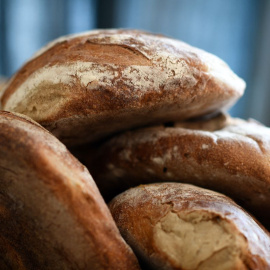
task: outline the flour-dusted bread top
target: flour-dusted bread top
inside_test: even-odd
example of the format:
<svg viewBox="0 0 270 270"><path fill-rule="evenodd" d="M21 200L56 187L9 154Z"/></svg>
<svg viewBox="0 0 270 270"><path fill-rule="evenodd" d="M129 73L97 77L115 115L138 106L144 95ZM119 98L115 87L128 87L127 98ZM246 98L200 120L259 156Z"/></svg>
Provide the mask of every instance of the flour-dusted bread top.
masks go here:
<svg viewBox="0 0 270 270"><path fill-rule="evenodd" d="M263 219L269 219L270 203L270 129L254 121L247 121L222 115L206 120L190 121L166 125L149 127L126 132L116 136L103 144L98 150L93 161L89 166L91 172L104 197L112 196L130 187L145 183L170 181L185 182L219 191L232 197L259 217Z"/></svg>
<svg viewBox="0 0 270 270"><path fill-rule="evenodd" d="M224 62L215 56L176 40L161 36L133 30L98 30L71 36L63 37L53 42L39 52L17 72L9 82L1 99L2 107L7 110L26 114L43 125L66 143L73 145L96 140L119 131L152 123L185 119L196 116L206 114L229 107L242 95L245 87L243 80L237 77Z"/></svg>
<svg viewBox="0 0 270 270"><path fill-rule="evenodd" d="M128 190L114 198L109 207L121 233L134 250L138 256L148 264L148 269L177 270L187 269L192 270L208 270L217 269L221 270L242 269L270 269L270 237L268 232L256 222L253 218L226 196L212 191L186 184L174 183L162 183L156 184L144 185Z"/></svg>
<svg viewBox="0 0 270 270"><path fill-rule="evenodd" d="M0 269L48 269L52 270L75 269L90 270L125 269L139 269L135 256L121 237L108 209L87 169L67 151L66 147L46 130L28 118L6 112L0 111L0 234Z"/></svg>

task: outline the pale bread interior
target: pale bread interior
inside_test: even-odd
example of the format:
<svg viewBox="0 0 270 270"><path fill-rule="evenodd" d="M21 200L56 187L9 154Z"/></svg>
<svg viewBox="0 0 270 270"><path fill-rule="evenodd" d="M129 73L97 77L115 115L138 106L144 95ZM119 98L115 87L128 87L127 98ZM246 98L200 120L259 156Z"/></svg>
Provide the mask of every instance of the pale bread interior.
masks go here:
<svg viewBox="0 0 270 270"><path fill-rule="evenodd" d="M217 269L221 270L238 269L246 269L241 258L246 247L246 242L244 237L239 234L232 223L211 213L200 211L187 212L178 213L170 212L157 223L154 228L154 238L156 248L166 256L168 260L181 269L189 269L204 270Z"/></svg>

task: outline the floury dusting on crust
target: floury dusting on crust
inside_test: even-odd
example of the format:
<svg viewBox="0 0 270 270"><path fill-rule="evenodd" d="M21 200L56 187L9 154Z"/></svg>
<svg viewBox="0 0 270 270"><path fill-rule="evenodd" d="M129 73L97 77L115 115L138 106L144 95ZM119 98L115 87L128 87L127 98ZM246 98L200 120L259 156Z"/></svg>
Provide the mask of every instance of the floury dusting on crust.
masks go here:
<svg viewBox="0 0 270 270"><path fill-rule="evenodd" d="M153 34L131 30L99 30L60 38L38 52L35 57L23 66L13 77L5 88L1 101L3 109L27 115L44 126L62 141L69 145L77 145L88 142L96 141L121 131L145 125L173 121L178 121L226 109L234 104L243 93L246 84L238 78L222 60L210 54L179 41Z"/></svg>
<svg viewBox="0 0 270 270"><path fill-rule="evenodd" d="M121 81L127 87L134 89L133 95L140 96L140 92L157 89L171 80L172 83L182 81L184 85L191 87L195 85L197 81L192 75L192 73L189 67L184 60L173 60L168 57L167 62L170 69L163 70L162 64L158 66L161 68L152 68L152 66L139 66L135 65L131 66L127 66L120 69L116 64L101 64L89 62L81 62L69 63L62 65L46 66L33 73L11 96L6 103L5 107L12 111L12 110L16 110L18 105L25 100L30 99L38 92L40 91L40 87L45 83L48 85L65 84L72 88L72 85L80 83L81 87L87 90L95 89L97 85L101 87L105 87L109 88L117 85Z"/></svg>
<svg viewBox="0 0 270 270"><path fill-rule="evenodd" d="M36 92L32 88L37 87L41 82L62 83L75 83L75 77L77 77L83 86L87 86L87 84L97 80L100 85L109 85L117 82L111 81L121 76L127 87L133 87L137 90L145 91L150 88L157 89L161 87L170 88L181 81L181 87L192 88L199 81L193 76L200 77L199 71L189 66L187 57L196 57L200 61L204 62L208 68L205 72L211 74L223 83L235 87L241 96L245 87L245 83L234 74L222 60L210 54L179 41L155 35L151 35L141 32L125 30L121 31L113 30L97 30L79 34L66 36L60 38L50 43L35 54L33 58L36 58L58 44L67 41L80 37L85 40L81 42L89 42L102 45L112 44L122 46L127 46L133 49L151 61L153 65L147 66L138 66L134 65L128 66L124 66L121 70L121 74L118 74L119 70L119 66L111 64L85 63L80 62L72 63L68 63L62 66L46 66L35 72L30 77L16 92L30 91L29 96L33 96L31 92ZM17 96L19 101L24 94L18 93L11 98L6 107L12 110L16 105ZM208 81L202 83L202 91L204 86ZM107 76L107 80L103 79ZM101 72L105 75L102 76Z"/></svg>

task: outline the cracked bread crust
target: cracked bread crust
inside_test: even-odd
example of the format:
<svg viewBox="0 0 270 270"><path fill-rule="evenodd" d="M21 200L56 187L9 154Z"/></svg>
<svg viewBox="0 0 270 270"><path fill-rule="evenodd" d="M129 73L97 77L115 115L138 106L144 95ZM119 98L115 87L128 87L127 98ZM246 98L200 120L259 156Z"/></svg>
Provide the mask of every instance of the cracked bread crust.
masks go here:
<svg viewBox="0 0 270 270"><path fill-rule="evenodd" d="M270 207L270 129L253 121L246 121L221 114L207 120L200 120L176 123L172 126L157 126L134 130L116 136L104 144L95 155L95 160L88 166L102 193L105 197L110 198L130 187L147 183L172 181L189 183L221 192L231 197L241 205L254 213L261 222L268 224Z"/></svg>
<svg viewBox="0 0 270 270"><path fill-rule="evenodd" d="M161 123L165 121L175 121L206 114L232 106L243 93L245 86L244 81L236 76L224 62L215 56L176 40L139 31L129 30L99 30L61 38L50 44L39 52L15 74L6 87L0 102L5 110L26 114L43 125L69 146L97 140L122 130L154 123Z"/></svg>
<svg viewBox="0 0 270 270"><path fill-rule="evenodd" d="M121 237L108 209L87 169L67 151L66 147L47 131L32 120L8 112L0 111L0 246L0 269L51 269L59 270L66 269L140 269L133 253Z"/></svg>
<svg viewBox="0 0 270 270"><path fill-rule="evenodd" d="M179 270L189 269L193 270L228 269L270 269L270 237L268 232L262 227L249 215L229 198L221 194L187 184L173 183L160 183L140 186L126 191L112 200L109 207L122 235L140 258L148 264L148 269Z"/></svg>

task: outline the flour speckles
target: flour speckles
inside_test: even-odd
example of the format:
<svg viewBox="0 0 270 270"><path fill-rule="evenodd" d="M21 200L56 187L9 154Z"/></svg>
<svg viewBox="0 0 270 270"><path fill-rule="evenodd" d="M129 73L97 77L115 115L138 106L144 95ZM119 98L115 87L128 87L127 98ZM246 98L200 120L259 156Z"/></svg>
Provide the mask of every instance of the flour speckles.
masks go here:
<svg viewBox="0 0 270 270"><path fill-rule="evenodd" d="M0 101L3 109L27 115L44 126L62 141L69 145L77 145L97 141L122 131L152 124L175 121L179 121L203 115L232 106L235 101L243 94L245 83L233 73L223 61L212 55L180 41L157 35L135 30L114 29L92 31L59 38L43 48L16 73L6 87ZM81 118L77 121L77 116Z"/></svg>
<svg viewBox="0 0 270 270"><path fill-rule="evenodd" d="M201 148L204 149L208 149L209 147L210 146L206 144L202 144Z"/></svg>
<svg viewBox="0 0 270 270"><path fill-rule="evenodd" d="M163 165L164 163L164 159L160 157L153 157L152 159L153 163L154 163L158 165Z"/></svg>

